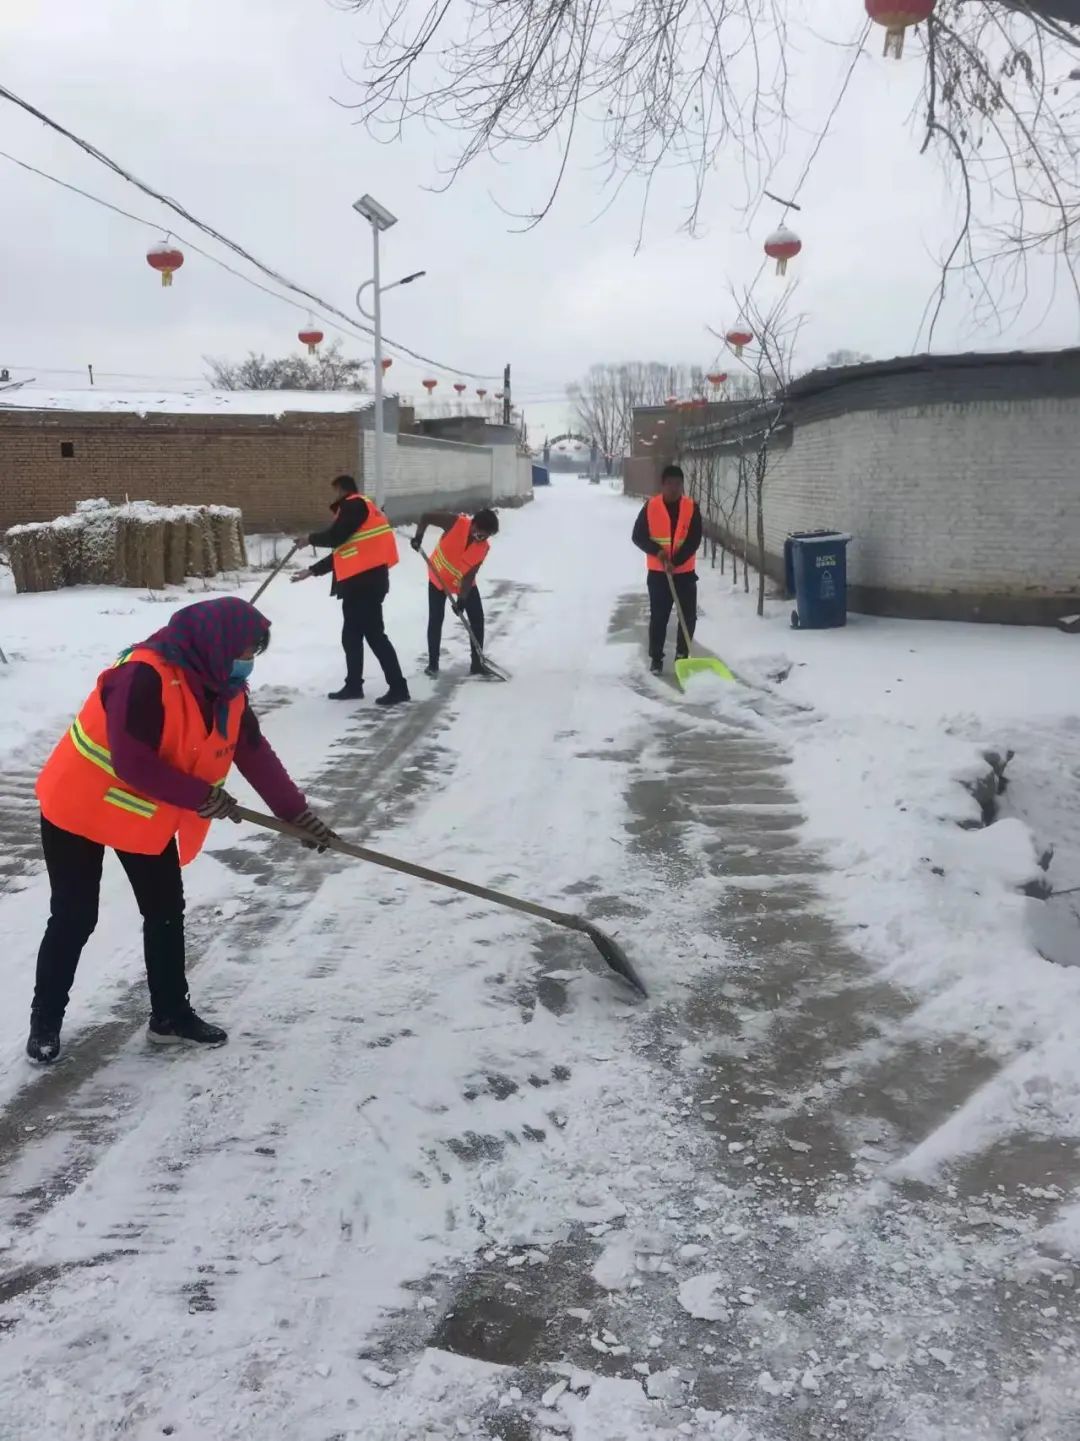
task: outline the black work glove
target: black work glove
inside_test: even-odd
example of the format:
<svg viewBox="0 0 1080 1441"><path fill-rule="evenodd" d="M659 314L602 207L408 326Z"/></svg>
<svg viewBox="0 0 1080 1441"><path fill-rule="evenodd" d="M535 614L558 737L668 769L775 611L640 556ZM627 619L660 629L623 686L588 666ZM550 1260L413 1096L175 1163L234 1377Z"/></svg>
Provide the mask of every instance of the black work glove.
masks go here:
<svg viewBox="0 0 1080 1441"><path fill-rule="evenodd" d="M302 845L308 849L315 849L322 853L326 851L328 842L339 839L334 831L309 809L305 809L301 814L292 820L291 824L298 829L305 831L310 838L302 840Z"/></svg>
<svg viewBox="0 0 1080 1441"><path fill-rule="evenodd" d="M422 545L422 541L419 535L414 535L410 541L410 546L414 551L419 552Z"/></svg>
<svg viewBox="0 0 1080 1441"><path fill-rule="evenodd" d="M215 787L201 806L197 809L197 814L204 819L229 819L236 823L240 822L238 802L226 791L220 787Z"/></svg>

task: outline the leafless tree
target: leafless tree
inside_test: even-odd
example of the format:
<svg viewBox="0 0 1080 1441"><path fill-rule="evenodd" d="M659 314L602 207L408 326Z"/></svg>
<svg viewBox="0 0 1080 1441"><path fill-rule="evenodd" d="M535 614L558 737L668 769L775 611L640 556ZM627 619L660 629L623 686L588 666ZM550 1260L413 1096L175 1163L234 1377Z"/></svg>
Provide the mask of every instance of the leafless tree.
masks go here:
<svg viewBox="0 0 1080 1441"><path fill-rule="evenodd" d="M752 288L731 294L735 312L744 318L754 338L737 359L757 393L739 413L738 489L743 499L744 544L743 561L744 589L749 592L748 560L750 549L750 506L753 501L758 572L757 615L764 615L765 585L765 529L764 508L766 481L772 456L772 440L784 417L787 395L793 376L793 357L805 316L790 312L797 285L787 286L777 301L767 308L755 299Z"/></svg>
<svg viewBox="0 0 1080 1441"><path fill-rule="evenodd" d="M587 434L596 439L607 460L608 474L612 473L615 463L631 449L634 413L637 408L663 406L672 397L685 401L714 398L720 394L709 384L705 371L696 366L655 362L600 363L591 367L583 379L567 387L567 395L573 409L575 423ZM736 372L728 376L721 398L730 399L756 394L752 378Z"/></svg>
<svg viewBox="0 0 1080 1441"><path fill-rule="evenodd" d="M663 166L686 177L684 224L694 231L705 191L722 154L741 159L746 193L735 200L753 217L780 159L788 158L787 56L830 43L851 53L851 65L831 109L823 103L821 128L810 159L832 122L857 64L874 56L882 32L861 16L857 32L847 37L821 36L787 0L482 0L440 0L419 8L404 0L337 0L365 19L360 95L352 107L375 134L397 139L411 124L451 132L461 142L444 180L447 185L478 156L531 146L553 159L551 178L523 223L536 224L549 212L575 149L599 135L599 163L611 188L639 179L647 206L650 183ZM953 278L969 285L976 308L1006 315L1024 303L1025 260L1036 248L1056 250L1073 278L1073 233L1080 218L1080 187L1075 140L1080 11L1078 0L939 0L933 17L906 41L909 50L922 45L926 100L914 122L924 152L937 152L962 201L958 233L942 260L941 282L922 325L929 338Z"/></svg>
<svg viewBox="0 0 1080 1441"><path fill-rule="evenodd" d="M252 352L242 361L234 362L214 357L203 357L207 368L207 378L215 388L227 390L251 390L366 391L368 387L363 361L343 356L341 340L335 339L314 357L291 355L280 358L271 358Z"/></svg>

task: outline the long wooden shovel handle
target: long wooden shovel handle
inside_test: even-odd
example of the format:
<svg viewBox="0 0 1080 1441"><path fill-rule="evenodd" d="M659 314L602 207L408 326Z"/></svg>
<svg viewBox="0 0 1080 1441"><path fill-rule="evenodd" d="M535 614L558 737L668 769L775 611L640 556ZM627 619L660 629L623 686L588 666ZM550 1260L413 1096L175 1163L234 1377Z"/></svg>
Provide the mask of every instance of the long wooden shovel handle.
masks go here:
<svg viewBox="0 0 1080 1441"><path fill-rule="evenodd" d="M255 604L284 567L292 558L300 547L294 544L284 557L279 561L251 598L251 604Z"/></svg>
<svg viewBox="0 0 1080 1441"><path fill-rule="evenodd" d="M559 911L482 886L335 837L325 843L327 849L487 901L518 912L546 920L562 927L589 934L591 925L583 917ZM236 813L241 820L309 843L312 838L309 833L298 827L261 813L239 806Z"/></svg>
<svg viewBox="0 0 1080 1441"><path fill-rule="evenodd" d="M691 638L675 585L672 571L665 566L664 571L667 578L675 608L677 613L678 621L684 640L688 657L691 649Z"/></svg>

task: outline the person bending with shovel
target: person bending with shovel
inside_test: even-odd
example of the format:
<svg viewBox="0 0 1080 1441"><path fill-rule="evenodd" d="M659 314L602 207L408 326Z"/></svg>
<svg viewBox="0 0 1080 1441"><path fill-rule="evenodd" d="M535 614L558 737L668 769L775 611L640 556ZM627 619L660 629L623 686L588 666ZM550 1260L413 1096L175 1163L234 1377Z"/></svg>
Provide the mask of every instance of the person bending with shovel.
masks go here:
<svg viewBox="0 0 1080 1441"><path fill-rule="evenodd" d="M696 554L702 541L702 524L699 506L684 493L684 475L679 465L669 464L662 472L659 493L646 502L635 521L632 540L647 556L647 583L650 606L649 651L652 674L662 674L666 634L675 602L681 614L676 643L676 662L689 656L689 641L693 638L697 620L697 591Z"/></svg>
<svg viewBox="0 0 1080 1441"><path fill-rule="evenodd" d="M233 762L274 813L305 845L322 850L337 837L311 810L263 735L248 702L247 681L256 658L269 644L270 622L246 600L225 596L184 607L163 628L130 649L100 675L93 691L43 767L37 782L43 850L51 889L50 916L38 955L27 1052L32 1061L47 1065L59 1057L61 1027L81 952L96 927L104 850L114 849L130 883L143 921L143 943L151 1011L148 1035L151 1042L222 1045L227 1032L197 1016L190 1003L185 968L184 899L181 868L199 855L212 819L241 820L238 804L223 788Z"/></svg>
<svg viewBox="0 0 1080 1441"><path fill-rule="evenodd" d="M457 615L466 617L470 634L471 663L470 675L490 676L482 652L485 629L484 611L476 582L477 574L489 551L489 540L499 532L497 513L484 507L471 516L436 510L423 514L410 545L420 554L428 526L438 526L444 532L428 560L429 580L428 655L427 676L436 677L439 672L441 640L447 598Z"/></svg>

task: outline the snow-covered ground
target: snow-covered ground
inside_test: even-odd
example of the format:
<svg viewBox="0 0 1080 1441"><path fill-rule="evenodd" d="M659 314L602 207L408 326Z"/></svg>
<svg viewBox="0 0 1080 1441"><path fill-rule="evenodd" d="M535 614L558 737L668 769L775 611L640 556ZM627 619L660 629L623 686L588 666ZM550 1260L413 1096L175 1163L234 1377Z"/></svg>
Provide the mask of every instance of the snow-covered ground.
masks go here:
<svg viewBox="0 0 1080 1441"><path fill-rule="evenodd" d="M420 677L426 599L421 563L404 553L388 613L417 701L389 717L323 699L340 678L336 611L323 582L275 583L262 602L275 627L253 691L268 734L317 804L348 837L590 917L622 939L651 987L643 1004L604 971L588 941L462 897L222 824L187 877L194 1000L233 1032L220 1053L163 1057L145 1050L137 918L118 866L107 866L100 928L85 953L67 1026L68 1060L48 1074L28 1073L19 1051L47 892L34 845L33 773L110 654L152 630L176 599L100 590L0 599L0 899L0 979L9 1001L1 1020L0 1435L330 1441L454 1437L588 1441L640 1438L1072 1438L1080 1427L1076 1374L1080 1066L1074 1061L1080 970L1041 959L1025 883L1051 841L1055 885L1077 875L1076 639L1040 632L859 620L840 633L789 633L782 604L763 622L717 572L703 571L701 636L747 684L684 696L642 673L643 564L628 542L634 506L606 487L557 476L526 510L508 513L484 576L492 655L514 673L507 686L471 681L449 617L443 679ZM986 775L986 749L1015 750L999 820L987 830L966 786Z"/></svg>

